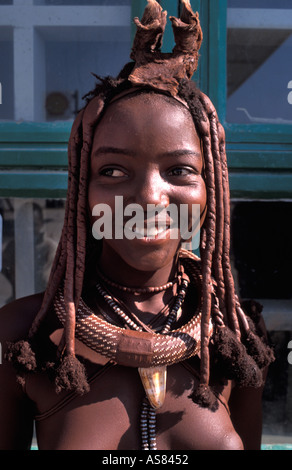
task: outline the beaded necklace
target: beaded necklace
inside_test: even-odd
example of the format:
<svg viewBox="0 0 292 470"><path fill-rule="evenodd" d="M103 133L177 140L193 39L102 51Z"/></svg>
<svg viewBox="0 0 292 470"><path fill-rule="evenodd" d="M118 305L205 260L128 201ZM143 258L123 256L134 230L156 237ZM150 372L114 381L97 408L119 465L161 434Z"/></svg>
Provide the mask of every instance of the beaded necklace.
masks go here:
<svg viewBox="0 0 292 470"><path fill-rule="evenodd" d="M142 403L142 407L140 417L140 425L142 445L142 450L157 450L156 437L156 410L162 406L164 401L166 390L166 382L167 370L165 365L152 368L138 368L140 376L146 395ZM171 327L176 320L183 304L189 283L186 279L182 279L181 285L177 294L174 304L169 313L166 323L162 329L161 334L166 334L170 331ZM99 283L96 287L99 293L118 316L120 316L129 327L137 331L142 331L141 326L136 324L120 307L110 294L104 290ZM155 288L150 288L152 292L159 292L168 288L174 283L168 283L169 285L160 290L155 290Z"/></svg>
<svg viewBox="0 0 292 470"><path fill-rule="evenodd" d="M104 275L100 270L96 269L98 275L101 280L112 287L116 288L122 291L131 293L135 294L139 294L156 293L160 292L165 291L174 285L178 281L181 274L178 274L174 279L174 280L167 282L167 283L160 286L146 287L141 288L139 287L131 287L123 285L120 284L113 281Z"/></svg>
<svg viewBox="0 0 292 470"><path fill-rule="evenodd" d="M138 323L125 312L119 302L99 282L96 287L99 294L124 323L124 328L112 324L98 316L80 299L76 317L75 336L93 350L107 357L114 363L129 367L137 368L145 391L145 397L143 401L140 417L140 426L143 450L156 450L156 410L162 406L165 398L166 388L167 365L175 364L199 353L200 347L201 323L201 284L202 278L199 264L194 256L182 252L180 256L186 266L190 276L190 281L194 283L198 291L199 302L193 316L190 321L178 329L172 329L184 301L189 281L183 276L177 290L176 296L162 331L158 333L143 328L143 324ZM66 321L66 314L63 289L59 289L55 298L54 307L59 320L65 325ZM214 328L210 319L209 328L210 337Z"/></svg>

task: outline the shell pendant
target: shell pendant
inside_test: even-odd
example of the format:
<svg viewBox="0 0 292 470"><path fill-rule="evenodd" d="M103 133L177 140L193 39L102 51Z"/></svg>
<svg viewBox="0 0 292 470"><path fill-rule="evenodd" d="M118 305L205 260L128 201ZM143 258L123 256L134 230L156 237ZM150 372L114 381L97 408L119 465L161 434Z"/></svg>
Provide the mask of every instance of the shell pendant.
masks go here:
<svg viewBox="0 0 292 470"><path fill-rule="evenodd" d="M166 392L166 388L167 366L158 366L156 367L142 368L138 368L141 380L149 402L154 409L159 409L163 405L165 397Z"/></svg>

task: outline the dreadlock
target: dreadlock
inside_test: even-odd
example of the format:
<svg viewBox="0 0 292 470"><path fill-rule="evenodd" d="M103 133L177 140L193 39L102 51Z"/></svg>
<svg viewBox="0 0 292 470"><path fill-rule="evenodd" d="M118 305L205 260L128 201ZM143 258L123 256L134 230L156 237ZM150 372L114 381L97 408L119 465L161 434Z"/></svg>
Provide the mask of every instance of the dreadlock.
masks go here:
<svg viewBox="0 0 292 470"><path fill-rule="evenodd" d="M236 295L230 260L230 213L229 188L224 129L219 122L216 111L209 98L204 95L189 78L192 73L187 64L186 79L178 76L175 84L167 82L166 89L149 82L149 77L155 76L155 70L151 68L151 74L144 73L148 80L141 84L141 71L138 67L140 56L136 54L135 60L126 65L116 79L109 77L102 79L98 77L98 82L94 90L85 96L86 104L73 123L68 148L68 187L63 228L47 287L40 310L32 324L27 338L9 346L7 357L14 362L20 373L38 369L35 344L38 330L51 308L58 289L63 286L66 309L66 321L63 335L58 348L56 361L53 366L57 391L64 389L85 393L89 388L84 367L75 355L75 333L76 313L81 298L84 279L92 246L87 205L87 193L90 157L95 129L112 99L138 83L142 91L151 88L160 93L172 92L170 87L174 88L177 96L186 102L202 143L204 162L204 174L207 193L207 214L201 233L200 247L202 280L202 299L200 385L191 394L192 399L204 406L212 406L214 399L210 386L211 364L224 378L234 380L241 386L259 386L263 383L261 370L273 360L273 354L264 339L260 337L255 324L244 312ZM202 37L198 28L198 17L191 12L196 28L195 40L199 45L194 51L196 60ZM179 59L184 47L178 39L175 53ZM145 17L140 24L138 39L142 29L150 26ZM215 331L210 339L209 333L210 317L213 321ZM156 49L161 42L161 26L156 32L160 39L154 41ZM161 25L166 20L159 5L158 13L161 17ZM254 302L250 310L258 314L258 307ZM157 1L148 0L151 7L157 8ZM185 9L189 10L189 0L184 0ZM142 46L149 49L149 38ZM151 54L159 54L152 46ZM138 49L136 37L133 50ZM183 9L184 21L187 13ZM145 62L141 70L145 72ZM193 23L191 32L194 36Z"/></svg>
<svg viewBox="0 0 292 470"><path fill-rule="evenodd" d="M202 262L203 290L202 322L201 331L201 370L200 387L191 395L195 401L207 405L211 403L212 399L208 385L210 378L210 352L208 332L208 324L211 314L216 327L215 333L212 341L215 349L214 360L216 366L221 368L223 377L235 380L240 386L260 386L262 382L262 374L260 370L269 364L273 359L273 354L270 348L255 335L255 328L242 310L235 289L230 260L230 200L224 129L220 123L215 109L209 98L198 90L197 97L193 90L195 86L191 81L184 86L192 91L182 90L180 94L188 104L200 137L203 143L203 151L205 163L205 180L207 191L207 217L201 231L201 239L200 250ZM215 281L216 287L216 296L219 302L219 306L212 304L212 286Z"/></svg>

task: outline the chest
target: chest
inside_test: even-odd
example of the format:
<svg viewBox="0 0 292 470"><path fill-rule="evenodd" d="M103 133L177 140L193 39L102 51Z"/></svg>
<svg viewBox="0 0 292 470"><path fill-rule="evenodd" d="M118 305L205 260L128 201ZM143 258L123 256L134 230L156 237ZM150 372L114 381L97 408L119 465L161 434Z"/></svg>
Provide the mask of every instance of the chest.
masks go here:
<svg viewBox="0 0 292 470"><path fill-rule="evenodd" d="M95 367L88 394L81 396L65 393L57 396L52 385L46 376L36 376L30 380L28 391L36 406L36 429L39 448L52 450L71 449L130 450L141 449L141 408L145 393L137 369L114 365L116 366ZM168 367L165 400L163 405L156 413L156 428L157 448L162 450L240 448L241 442L232 425L228 411L222 402L218 400L218 407L215 412L199 407L189 397L197 379L181 364ZM224 391L227 398L229 390Z"/></svg>

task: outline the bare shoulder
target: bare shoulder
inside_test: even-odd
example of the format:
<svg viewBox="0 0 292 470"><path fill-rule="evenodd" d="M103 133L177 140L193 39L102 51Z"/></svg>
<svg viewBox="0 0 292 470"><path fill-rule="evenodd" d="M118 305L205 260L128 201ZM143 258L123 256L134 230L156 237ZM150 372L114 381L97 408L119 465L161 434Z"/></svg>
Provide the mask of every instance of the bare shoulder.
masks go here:
<svg viewBox="0 0 292 470"><path fill-rule="evenodd" d="M260 450L262 429L262 395L264 384L261 388L243 387L244 388L236 387L233 388L229 402L231 417L234 427L240 436L243 442L245 450Z"/></svg>
<svg viewBox="0 0 292 470"><path fill-rule="evenodd" d="M31 325L41 306L43 297L43 293L41 293L18 299L6 305L0 309L0 341L3 345L7 341L14 341L26 337L27 334Z"/></svg>
<svg viewBox="0 0 292 470"><path fill-rule="evenodd" d="M0 348L1 352L0 369L0 450L26 450L30 448L33 425L33 405L29 400L26 394L25 388L18 382L16 370L12 364L5 359L5 353L7 349L7 343L23 339L27 336L29 329L41 305L43 294L39 294L22 298L8 304L0 309Z"/></svg>

